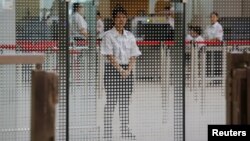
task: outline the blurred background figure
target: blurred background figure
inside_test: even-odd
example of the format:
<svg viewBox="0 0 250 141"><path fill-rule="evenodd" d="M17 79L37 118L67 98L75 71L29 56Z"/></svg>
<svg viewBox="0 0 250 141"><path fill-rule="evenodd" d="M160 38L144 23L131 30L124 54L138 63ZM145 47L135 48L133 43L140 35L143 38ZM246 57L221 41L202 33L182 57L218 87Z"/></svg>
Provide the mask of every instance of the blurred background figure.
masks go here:
<svg viewBox="0 0 250 141"><path fill-rule="evenodd" d="M164 11L166 18L166 23L169 23L172 27L174 30L174 10L172 5L169 6L171 7L168 6L163 9L166 11Z"/></svg>
<svg viewBox="0 0 250 141"><path fill-rule="evenodd" d="M217 78L222 76L222 51L220 50L217 50L213 51L207 51L206 57L207 59L207 66L206 66L208 71L206 71L208 77L217 77ZM210 21L211 25L206 28L204 37L205 37L206 40L211 41L223 41L223 33L224 35L223 29L220 23L218 22L219 18L219 14L216 12L212 12L210 15ZM220 84L221 82L221 80L214 80L210 83L213 84Z"/></svg>
<svg viewBox="0 0 250 141"><path fill-rule="evenodd" d="M96 15L97 19L97 32L98 38L101 38L104 32L104 25L101 15L100 11L97 11L97 17Z"/></svg>
<svg viewBox="0 0 250 141"><path fill-rule="evenodd" d="M189 33L186 38L186 41L203 42L204 40L205 39L201 36L202 34L202 30L200 26L189 26L188 29L188 33Z"/></svg>
<svg viewBox="0 0 250 141"><path fill-rule="evenodd" d="M83 17L84 12L84 8L82 4L78 3L74 3L73 6L72 25L71 23L71 33L74 40L82 40L87 38L88 37L87 28L87 23Z"/></svg>
<svg viewBox="0 0 250 141"><path fill-rule="evenodd" d="M219 14L216 12L212 12L210 15L210 21L211 25L206 28L204 37L205 37L206 40L215 41L222 41L223 39L223 29L220 23L218 22L219 18Z"/></svg>
<svg viewBox="0 0 250 141"><path fill-rule="evenodd" d="M171 4L170 1L161 0L157 0L159 1L156 1L154 9L154 15L153 13L151 20L149 20L153 23L167 23L166 13L167 9L169 12L171 8Z"/></svg>

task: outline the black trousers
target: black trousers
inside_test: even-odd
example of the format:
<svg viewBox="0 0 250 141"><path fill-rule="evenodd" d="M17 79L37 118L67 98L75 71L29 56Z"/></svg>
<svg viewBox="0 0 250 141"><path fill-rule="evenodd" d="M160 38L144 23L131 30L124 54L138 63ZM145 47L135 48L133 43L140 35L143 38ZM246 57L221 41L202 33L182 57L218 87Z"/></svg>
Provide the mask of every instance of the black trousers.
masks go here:
<svg viewBox="0 0 250 141"><path fill-rule="evenodd" d="M104 110L104 138L107 139L111 139L112 137L112 120L115 108L118 102L119 104L119 112L120 122L121 124L120 129L122 134L122 138L130 135L128 126L129 122L129 104L130 100L129 100L131 96L133 87L133 78L132 80L133 75L131 71L130 76L125 79L122 79L120 73L110 64L105 64L105 68L104 83L106 94L106 102ZM121 65L122 68L127 69L129 65Z"/></svg>

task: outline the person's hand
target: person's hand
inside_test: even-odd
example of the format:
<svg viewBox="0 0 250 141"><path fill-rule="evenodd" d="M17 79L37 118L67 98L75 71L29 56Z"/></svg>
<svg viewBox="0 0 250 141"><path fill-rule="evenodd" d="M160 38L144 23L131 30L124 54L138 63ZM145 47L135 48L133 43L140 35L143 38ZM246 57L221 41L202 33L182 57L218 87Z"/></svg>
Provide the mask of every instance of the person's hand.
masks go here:
<svg viewBox="0 0 250 141"><path fill-rule="evenodd" d="M213 38L215 39L211 39L208 41L215 42L219 42L221 41L217 38Z"/></svg>
<svg viewBox="0 0 250 141"><path fill-rule="evenodd" d="M127 70L123 70L120 72L122 79L126 79L130 74L131 71Z"/></svg>

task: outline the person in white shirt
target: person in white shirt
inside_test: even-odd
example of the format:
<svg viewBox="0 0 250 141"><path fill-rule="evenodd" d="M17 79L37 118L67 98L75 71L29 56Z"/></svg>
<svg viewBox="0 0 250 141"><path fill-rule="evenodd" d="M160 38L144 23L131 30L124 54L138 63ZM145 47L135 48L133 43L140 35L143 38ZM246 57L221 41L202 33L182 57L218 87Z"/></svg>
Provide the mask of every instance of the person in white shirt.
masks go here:
<svg viewBox="0 0 250 141"><path fill-rule="evenodd" d="M112 140L112 120L115 108L118 102L119 108L119 115L121 124L120 128L121 132L121 137L127 139L131 140L135 140L135 135L132 134L129 128L129 103L133 88L133 69L135 65L136 61L136 57L140 56L141 53L136 43L136 39L132 33L124 29L125 25L127 21L127 14L126 10L122 7L117 7L113 9L112 16L114 25L111 30L106 31L102 39L101 46L101 54L106 57L105 69L104 80L104 85L106 93L106 102L104 110L104 139L109 141Z"/></svg>
<svg viewBox="0 0 250 141"><path fill-rule="evenodd" d="M98 38L101 38L104 32L104 24L102 20L101 15L99 11L97 11L97 32Z"/></svg>
<svg viewBox="0 0 250 141"><path fill-rule="evenodd" d="M206 75L210 77L220 77L222 74L222 52L221 50L217 50L215 51L207 51L206 54L207 65L206 66ZM216 12L212 12L210 15L210 19L211 25L207 27L207 28L205 31L205 39L209 41L218 41L222 42L223 41L223 37L224 31L223 33L223 28L219 22L218 23L219 18L219 14ZM213 84L218 83L221 81L215 80L214 80Z"/></svg>
<svg viewBox="0 0 250 141"><path fill-rule="evenodd" d="M222 41L223 39L223 29L221 25L218 21L219 20L219 16L217 12L212 12L210 15L210 19L211 25L206 28L205 33L205 38L206 40L215 41Z"/></svg>
<svg viewBox="0 0 250 141"><path fill-rule="evenodd" d="M174 30L174 11L173 7L166 7L163 9L165 9L166 23L169 23Z"/></svg>
<svg viewBox="0 0 250 141"><path fill-rule="evenodd" d="M190 41L197 42L198 46L204 46L205 44L201 42L204 42L204 38L200 35L202 34L202 30L200 26L189 26L189 33L186 37L186 41L188 42Z"/></svg>
<svg viewBox="0 0 250 141"><path fill-rule="evenodd" d="M197 48L197 47L199 48L194 51L196 52L192 52L192 51L190 48L189 52L190 50L191 53L189 53L186 53L186 60L189 65L191 62L191 54L192 53L194 53L196 54L194 54L196 58L197 56L198 58L198 52L200 48L205 46L206 45L202 42L204 42L204 38L201 36L202 32L202 30L200 26L189 26L188 29L188 33L189 33L186 37L186 42L194 43L195 46L193 46ZM190 43L187 47L192 47Z"/></svg>
<svg viewBox="0 0 250 141"><path fill-rule="evenodd" d="M82 5L79 3L74 3L73 6L73 11L71 27L71 35L74 39L75 40L79 40L86 39L88 37L87 28L87 23L81 14L85 13L84 12L84 10L83 5Z"/></svg>

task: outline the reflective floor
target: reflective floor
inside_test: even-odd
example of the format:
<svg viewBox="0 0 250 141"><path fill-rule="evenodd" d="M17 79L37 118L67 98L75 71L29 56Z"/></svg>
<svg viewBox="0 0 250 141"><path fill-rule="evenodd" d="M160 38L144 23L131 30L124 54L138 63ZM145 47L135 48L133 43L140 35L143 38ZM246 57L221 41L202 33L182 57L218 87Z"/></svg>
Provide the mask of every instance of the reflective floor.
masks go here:
<svg viewBox="0 0 250 141"><path fill-rule="evenodd" d="M130 119L129 123L131 131L136 137L136 141L174 141L174 131L178 130L175 126L174 113L174 93L173 86L170 85L163 88L161 82L141 81L135 80L135 85L133 94L131 98L130 109ZM0 118L0 140L12 141L15 140L25 141L29 140L30 116L30 84L21 82L23 82L24 77L21 77L20 68L15 69L15 66L7 66L10 71L8 76L1 73L1 77L6 81L1 81L1 85L6 87L1 89L0 96L1 113ZM93 94L91 89L86 87L87 83L83 82L78 86L71 86L70 93L70 140L75 141L103 141L103 120L105 100L105 93L101 82L96 91L97 95ZM187 84L186 91L186 103L185 107L186 113L186 141L207 141L207 124L225 124L225 89L221 86L214 86L198 87L192 90ZM124 141L120 136L120 124L118 110L120 108L116 108L113 121L113 141ZM1 72L6 71L2 66L1 68Z"/></svg>

